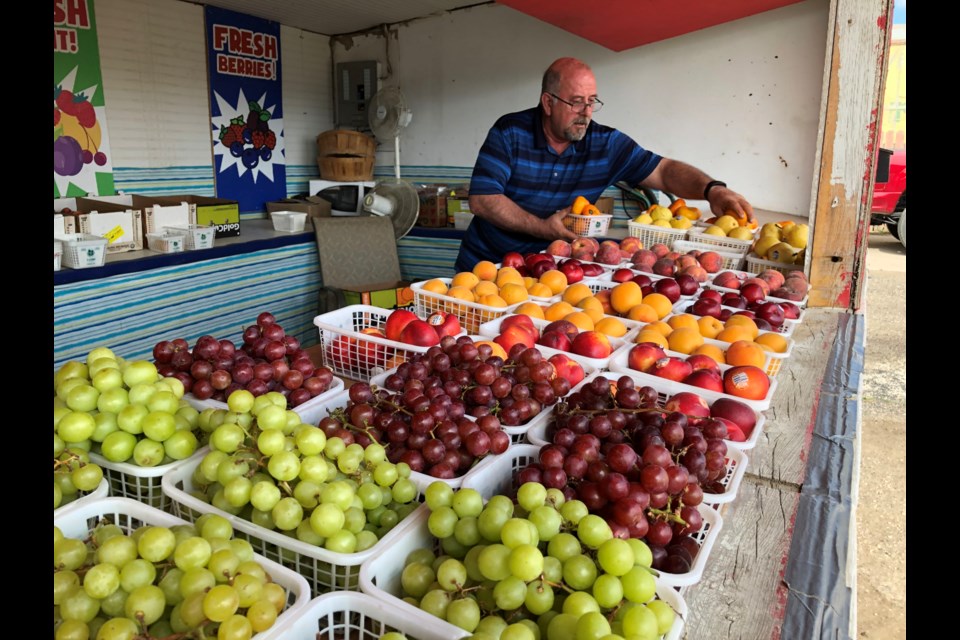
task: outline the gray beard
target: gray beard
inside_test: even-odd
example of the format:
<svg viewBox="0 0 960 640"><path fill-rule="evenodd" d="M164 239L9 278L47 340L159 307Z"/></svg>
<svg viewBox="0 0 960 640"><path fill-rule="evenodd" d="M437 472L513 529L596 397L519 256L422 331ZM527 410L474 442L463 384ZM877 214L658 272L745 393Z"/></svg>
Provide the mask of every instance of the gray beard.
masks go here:
<svg viewBox="0 0 960 640"><path fill-rule="evenodd" d="M583 121L576 121L567 129L563 131L564 139L570 142L577 142L583 139L587 130L585 127L582 133L575 132L574 125L579 124L584 124L588 126L590 121L588 119Z"/></svg>

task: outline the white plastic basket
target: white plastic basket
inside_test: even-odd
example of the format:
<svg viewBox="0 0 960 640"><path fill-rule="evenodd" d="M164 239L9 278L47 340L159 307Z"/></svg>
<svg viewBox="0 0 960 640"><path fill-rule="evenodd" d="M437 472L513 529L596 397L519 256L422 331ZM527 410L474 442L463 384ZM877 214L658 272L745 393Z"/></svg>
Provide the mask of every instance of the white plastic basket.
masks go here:
<svg viewBox="0 0 960 640"><path fill-rule="evenodd" d="M414 550L427 548L439 552L437 540L430 534L427 524L430 511L425 508L416 514L417 518L404 537L391 547L382 549L360 568L361 591L382 602L386 602L402 610L412 625L419 629L428 629L447 639L456 639L464 636L463 630L420 609L400 599L401 587L401 575L406 557ZM671 585L662 575L657 580L657 597L671 606L677 614L674 624L664 636L664 640L680 640L683 636L684 620L687 614L687 606L680 593L672 587L685 585ZM710 547L721 526L720 516L712 508L701 509L704 515L704 532ZM698 557L705 561L709 551L705 540Z"/></svg>
<svg viewBox="0 0 960 640"><path fill-rule="evenodd" d="M212 225L195 225L191 224L184 227L164 227L163 231L166 233L178 233L185 236L185 250L195 250L212 248L215 243L216 227Z"/></svg>
<svg viewBox="0 0 960 640"><path fill-rule="evenodd" d="M582 215L570 213L564 219L565 226L579 236L588 237L592 237L603 236L607 234L613 216L609 214L589 215Z"/></svg>
<svg viewBox="0 0 960 640"><path fill-rule="evenodd" d="M185 251L186 234L170 232L168 233L150 233L146 234L147 244L151 251L162 253L172 253Z"/></svg>
<svg viewBox="0 0 960 640"><path fill-rule="evenodd" d="M295 233L304 231L307 214L303 212L283 211L271 212L271 217L274 230L280 232L286 232Z"/></svg>
<svg viewBox="0 0 960 640"><path fill-rule="evenodd" d="M519 303L502 307L494 307L464 300L449 296L428 291L422 288L426 281L422 281L411 284L411 288L414 294L414 313L421 318L427 318L433 313L439 311L451 313L457 317L463 330L469 334L476 334L481 324L510 313L519 306ZM453 278L438 278L449 287Z"/></svg>
<svg viewBox="0 0 960 640"><path fill-rule="evenodd" d="M607 377L611 382L615 382L618 378L625 375L634 380L638 387L645 386L650 386L658 391L658 406L662 407L670 397L681 391L688 391L692 389L689 385L681 385L669 380L657 378L655 382L649 381L652 376L646 375L642 380L638 372L632 369L628 371L617 371L601 372L597 374ZM755 427L745 442L738 442L730 440L725 441L729 449L749 450L755 447L763 430L766 418L763 413L752 407L755 421ZM528 430L525 442L539 446L547 444L546 430L550 423L549 419L539 423ZM722 397L733 398L731 396L693 387L700 396L711 406L718 399ZM587 382L598 376L592 376ZM687 387L682 389L678 386Z"/></svg>
<svg viewBox="0 0 960 640"><path fill-rule="evenodd" d="M345 383L341 378L334 376L327 390L305 402L297 406L290 408L302 418L305 412L309 412L313 406L321 404L326 400L339 393L345 388ZM228 410L228 403L212 399L199 400L191 393L185 393L184 398L190 405L199 411L209 408Z"/></svg>
<svg viewBox="0 0 960 640"><path fill-rule="evenodd" d="M745 255L750 249L754 240L742 240L725 236L719 236L703 233L706 227L699 227L695 226L687 230L687 240L707 245L711 245L722 250Z"/></svg>
<svg viewBox="0 0 960 640"><path fill-rule="evenodd" d="M760 329L760 333L778 333L786 337L792 336L796 326L800 323L800 319L793 319L785 318L781 326L769 331ZM691 310L693 301L688 301L680 300L674 307L671 315L680 314L688 314L693 315L699 318L704 316L697 315ZM729 310L734 314L744 310L726 305L721 305L721 310ZM735 290L718 287L707 287L723 291L735 291ZM803 316L803 311L801 310L800 318Z"/></svg>
<svg viewBox="0 0 960 640"><path fill-rule="evenodd" d="M55 239L54 242L54 266L53 270L58 272L61 268L61 260L63 252L63 242L59 240Z"/></svg>
<svg viewBox="0 0 960 640"><path fill-rule="evenodd" d="M719 254L723 261L720 270L736 270L742 267L744 257L745 253L739 253L729 250L724 250L711 245L685 240L679 240L674 243L673 249L681 254L685 254L692 250L698 250L702 252L710 251Z"/></svg>
<svg viewBox="0 0 960 640"><path fill-rule="evenodd" d="M96 489L88 493L82 494L78 497L70 502L64 503L58 508L54 510L54 518L58 517L59 514L64 513L68 510L81 506L89 502L102 498L107 497L109 493L109 483L105 476L98 485Z"/></svg>
<svg viewBox="0 0 960 640"><path fill-rule="evenodd" d="M367 380L372 376L397 366L417 353L425 353L429 348L394 341L375 335L363 333L364 329L377 328L383 330L392 311L369 305L349 305L342 308L316 316L314 322L319 332L318 344L323 365L331 369L336 374L354 380ZM416 312L421 319L429 316Z"/></svg>
<svg viewBox="0 0 960 640"><path fill-rule="evenodd" d="M106 238L90 234L66 234L59 239L63 245L63 252L61 258L62 265L69 268L76 269L98 267L103 266L108 242Z"/></svg>
<svg viewBox="0 0 960 640"><path fill-rule="evenodd" d="M461 629L458 635L447 635L432 625L424 626L419 618L412 618L406 610L392 603L361 592L331 592L313 599L295 616L290 616L281 624L276 624L256 640L378 640L385 634L392 631L401 633L409 640L456 640L472 635Z"/></svg>
<svg viewBox="0 0 960 640"><path fill-rule="evenodd" d="M171 527L188 523L182 519L126 498L107 497L90 502L54 515L54 523L66 537L86 539L101 520L106 520L118 526L128 535L141 526L156 526ZM271 580L285 589L287 596L286 609L279 615L272 629L253 636L253 640L263 640L280 637L273 634L272 630L297 616L310 601L310 589L305 579L296 573L261 555L255 554L254 559L264 570Z"/></svg>
<svg viewBox="0 0 960 640"><path fill-rule="evenodd" d="M104 477L107 481L110 497L126 497L162 511L171 512L171 501L162 491L162 478L165 473L193 461L199 462L208 451L208 446L201 447L189 458L152 467L142 467L131 462L111 462L95 451L89 452L90 460L102 468Z"/></svg>
<svg viewBox="0 0 960 640"><path fill-rule="evenodd" d="M628 222L628 235L639 238L643 247L648 249L655 244L664 244L673 250L675 241L681 240L686 237L687 229L678 229L637 223L632 220Z"/></svg>
<svg viewBox="0 0 960 640"><path fill-rule="evenodd" d="M359 590L359 566L376 552L378 548L391 545L404 536L410 521L419 510L427 508L422 505L401 521L370 548L351 554L337 553L299 540L292 536L257 525L241 517L231 515L195 497L193 493L197 488L193 482L193 475L201 460L192 459L189 464L178 467L163 476L163 491L171 503L172 513L192 523L202 514L213 513L226 517L234 527L235 535L250 542L256 552L293 570L306 580L315 595L332 591Z"/></svg>
<svg viewBox="0 0 960 640"><path fill-rule="evenodd" d="M759 274L768 269L773 269L779 271L785 275L791 271L799 270L803 271L803 265L781 263L761 258L751 250L745 257L745 269L751 273L755 274Z"/></svg>

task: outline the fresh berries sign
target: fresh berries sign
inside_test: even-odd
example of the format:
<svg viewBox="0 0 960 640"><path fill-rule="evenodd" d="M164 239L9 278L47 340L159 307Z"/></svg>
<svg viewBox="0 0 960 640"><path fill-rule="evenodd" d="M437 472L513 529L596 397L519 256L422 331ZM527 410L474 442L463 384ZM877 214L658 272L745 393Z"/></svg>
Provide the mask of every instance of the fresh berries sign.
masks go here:
<svg viewBox="0 0 960 640"><path fill-rule="evenodd" d="M90 195L111 195L115 192L112 170L112 161L105 118L105 104L100 64L93 0L54 0L54 71L53 94L54 142L54 198Z"/></svg>
<svg viewBox="0 0 960 640"><path fill-rule="evenodd" d="M206 16L211 102L211 129L214 159L216 193L218 197L237 200L241 212L264 211L265 202L286 198L286 187L281 90L279 24L207 5Z"/></svg>

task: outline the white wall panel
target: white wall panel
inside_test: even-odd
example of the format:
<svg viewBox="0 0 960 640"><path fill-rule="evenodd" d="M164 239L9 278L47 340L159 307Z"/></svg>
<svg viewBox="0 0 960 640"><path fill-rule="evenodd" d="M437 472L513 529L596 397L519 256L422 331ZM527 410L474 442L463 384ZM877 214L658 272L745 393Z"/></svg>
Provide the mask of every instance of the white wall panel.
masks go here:
<svg viewBox="0 0 960 640"><path fill-rule="evenodd" d="M289 165L311 165L316 168L316 135L333 127L333 106L329 38L290 27L281 26L281 56L283 91L284 133L286 145L286 160Z"/></svg>

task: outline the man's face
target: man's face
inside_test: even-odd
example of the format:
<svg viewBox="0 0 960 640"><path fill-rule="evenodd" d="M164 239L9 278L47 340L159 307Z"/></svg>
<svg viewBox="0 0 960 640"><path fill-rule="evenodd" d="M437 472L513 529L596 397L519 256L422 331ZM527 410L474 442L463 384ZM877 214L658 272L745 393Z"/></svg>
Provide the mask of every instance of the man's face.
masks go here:
<svg viewBox="0 0 960 640"><path fill-rule="evenodd" d="M544 94L544 111L547 117L547 125L554 136L570 142L582 141L592 117L592 108L574 107L562 101L573 103L581 102L597 98L596 82L592 73L586 70L582 70L564 77L556 94L560 99L556 99L548 94Z"/></svg>

